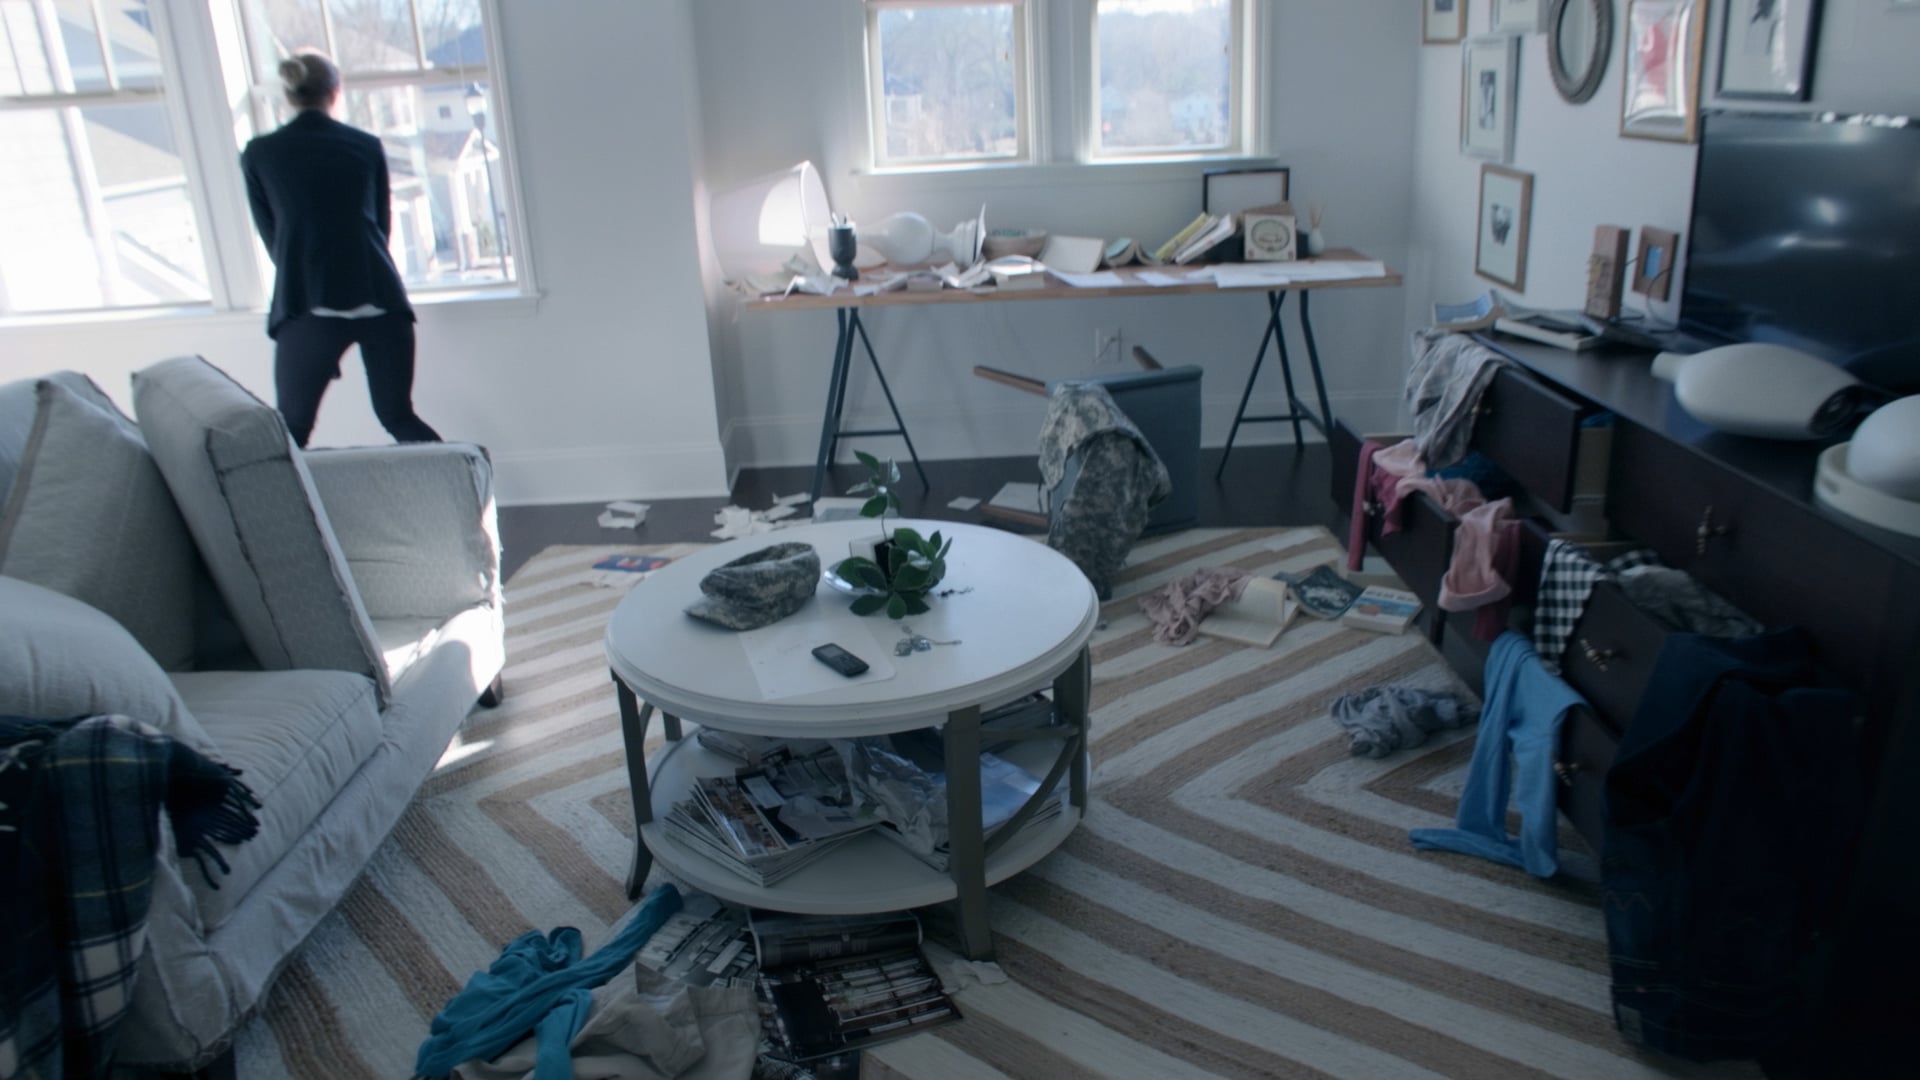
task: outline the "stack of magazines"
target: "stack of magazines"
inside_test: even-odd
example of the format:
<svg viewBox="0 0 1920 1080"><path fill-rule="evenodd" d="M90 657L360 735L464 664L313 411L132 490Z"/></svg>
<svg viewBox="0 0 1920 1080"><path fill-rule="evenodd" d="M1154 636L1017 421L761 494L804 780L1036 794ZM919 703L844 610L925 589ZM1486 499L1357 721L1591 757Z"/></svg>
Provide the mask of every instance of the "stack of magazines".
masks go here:
<svg viewBox="0 0 1920 1080"><path fill-rule="evenodd" d="M947 871L951 854L943 747L938 731L926 730L856 741L847 751L854 786L865 800L878 804L885 825L878 831L938 871ZM979 756L983 833L988 839L1005 828L1041 786L1041 778L1011 761L989 751ZM1056 818L1062 810L1059 790L1039 803L1025 825L1033 825Z"/></svg>
<svg viewBox="0 0 1920 1080"><path fill-rule="evenodd" d="M787 758L729 776L699 777L688 798L675 802L663 821L670 833L743 877L764 887L778 881L846 840L881 824L880 808L861 798L849 783L837 752L829 749L807 756Z"/></svg>
<svg viewBox="0 0 1920 1080"><path fill-rule="evenodd" d="M760 972L756 988L761 1007L763 1033L775 1056L789 1061L814 1063L961 1018L920 948L920 924L912 912L840 916L796 916L754 912L750 926L759 956Z"/></svg>

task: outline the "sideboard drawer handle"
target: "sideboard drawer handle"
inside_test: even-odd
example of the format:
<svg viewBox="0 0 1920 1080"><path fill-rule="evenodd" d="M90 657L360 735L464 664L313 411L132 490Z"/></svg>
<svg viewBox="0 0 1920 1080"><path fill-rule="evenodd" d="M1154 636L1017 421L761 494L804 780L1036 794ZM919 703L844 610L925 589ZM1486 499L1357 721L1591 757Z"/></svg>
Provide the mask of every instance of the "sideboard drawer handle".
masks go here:
<svg viewBox="0 0 1920 1080"><path fill-rule="evenodd" d="M1580 643L1586 658L1598 671L1605 673L1608 669L1608 662L1619 655L1617 650L1596 648L1587 638L1581 637Z"/></svg>
<svg viewBox="0 0 1920 1080"><path fill-rule="evenodd" d="M1727 526L1713 524L1714 509L1710 504L1705 510L1696 531L1696 554L1703 556L1707 554L1709 545L1712 539L1728 535L1729 531Z"/></svg>
<svg viewBox="0 0 1920 1080"><path fill-rule="evenodd" d="M1563 786L1569 787L1573 786L1575 775L1582 770L1579 762L1554 761L1552 768L1556 777Z"/></svg>

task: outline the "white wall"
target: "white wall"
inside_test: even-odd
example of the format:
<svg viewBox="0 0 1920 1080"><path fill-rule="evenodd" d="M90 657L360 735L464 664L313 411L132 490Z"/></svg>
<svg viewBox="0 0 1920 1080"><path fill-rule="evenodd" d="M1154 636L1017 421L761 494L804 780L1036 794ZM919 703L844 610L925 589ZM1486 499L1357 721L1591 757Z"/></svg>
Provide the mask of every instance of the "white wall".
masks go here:
<svg viewBox="0 0 1920 1080"><path fill-rule="evenodd" d="M501 502L562 502L722 493L725 481L693 215L698 146L690 16L685 2L554 4L534 0L500 0L507 84L533 259L542 295L538 305L421 305L416 403L422 416L449 438L479 442L493 453ZM61 368L82 369L125 404L130 372L171 354L200 353L271 402L271 352L262 316L248 313L0 327L0 382ZM345 378L329 391L313 441L315 446L388 442L371 413L357 361L349 357Z"/></svg>
<svg viewBox="0 0 1920 1080"><path fill-rule="evenodd" d="M1531 242L1524 300L1531 306L1579 308L1585 294L1585 266L1596 225L1611 224L1635 229L1629 256L1637 249L1639 227L1648 224L1680 233L1684 251L1690 212L1696 146L1619 137L1626 0L1615 0L1616 30L1605 80L1590 102L1569 106L1553 87L1541 34L1523 40L1514 168L1534 175ZM1428 323L1434 302L1467 300L1490 288L1509 290L1474 275L1474 247L1481 161L1459 152L1460 46L1424 47L1419 62L1419 100L1407 318L1410 325ZM1885 0L1825 0L1813 73L1811 102L1786 105L1714 100L1724 2L1711 3L1702 89L1703 105L1750 109L1770 108L1920 114L1920 11L1892 11ZM1470 33L1487 33L1491 24L1491 3L1469 4ZM1677 317L1681 278L1676 275L1669 301L1655 306L1654 316L1666 323ZM1644 299L1628 294L1630 307Z"/></svg>
<svg viewBox="0 0 1920 1080"><path fill-rule="evenodd" d="M1162 241L1200 210L1202 165L1060 166L912 176L865 174L859 5L835 0L702 0L694 9L708 187L718 189L807 158L819 166L834 208L869 223L898 210L919 210L943 229L986 208L989 226L1031 226L1071 234ZM1031 453L1044 403L970 375L980 362L1050 379L1091 371L1093 330L1118 327L1127 349L1142 344L1167 364L1203 363L1206 443L1223 442L1264 325L1264 294L876 309L862 315L923 459ZM1291 167L1295 205L1324 204L1331 240L1403 266L1409 230L1419 8L1396 0L1353 0L1343 3L1275 3L1272 156ZM805 463L815 455L836 328L831 311L746 313L724 300L716 306L716 373L730 467ZM1398 290L1323 291L1313 304L1334 410L1372 427L1393 417L1399 391L1405 299ZM890 427L884 399L863 358L850 383L846 427ZM1281 378L1270 357L1250 412L1280 412ZM1273 441L1286 435L1284 424L1244 427L1241 442ZM1290 301L1287 320L1298 373L1307 373ZM897 439L872 439L862 445L905 457ZM1070 90L1070 77L1059 73L1053 91Z"/></svg>

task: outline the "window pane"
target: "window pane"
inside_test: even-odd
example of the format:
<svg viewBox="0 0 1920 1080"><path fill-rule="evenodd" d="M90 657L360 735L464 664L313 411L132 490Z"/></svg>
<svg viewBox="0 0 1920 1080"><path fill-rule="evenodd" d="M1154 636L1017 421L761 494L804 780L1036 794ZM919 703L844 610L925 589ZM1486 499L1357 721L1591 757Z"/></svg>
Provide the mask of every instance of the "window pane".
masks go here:
<svg viewBox="0 0 1920 1080"><path fill-rule="evenodd" d="M1231 0L1098 0L1099 141L1103 150L1146 151L1220 149L1230 145L1229 104L1231 99L1233 33Z"/></svg>
<svg viewBox="0 0 1920 1080"><path fill-rule="evenodd" d="M482 21L478 0L419 0L418 7L427 60L430 67L486 66L488 60Z"/></svg>
<svg viewBox="0 0 1920 1080"><path fill-rule="evenodd" d="M305 49L327 52L328 46L320 0L249 0L250 13L265 15L265 22L281 56ZM262 74L270 81L278 81L273 73L280 55L262 57Z"/></svg>
<svg viewBox="0 0 1920 1080"><path fill-rule="evenodd" d="M12 313L207 301L210 297L205 260L188 191L185 171L162 105L145 104L0 112L0 143L9 149L0 159L0 249L0 312Z"/></svg>
<svg viewBox="0 0 1920 1080"><path fill-rule="evenodd" d="M419 67L408 0L330 0L328 5L332 20L337 63L345 72L415 70Z"/></svg>
<svg viewBox="0 0 1920 1080"><path fill-rule="evenodd" d="M481 83L355 91L350 85L345 96L346 121L381 136L386 147L392 192L393 228L389 248L409 287L439 287L511 281L515 275L507 220L510 204L504 189L493 186L505 182L488 85Z"/></svg>
<svg viewBox="0 0 1920 1080"><path fill-rule="evenodd" d="M884 160L907 161L1015 156L1020 150L1018 124L1013 8L1003 5L964 6L882 10L878 14L882 114L874 124L883 135Z"/></svg>

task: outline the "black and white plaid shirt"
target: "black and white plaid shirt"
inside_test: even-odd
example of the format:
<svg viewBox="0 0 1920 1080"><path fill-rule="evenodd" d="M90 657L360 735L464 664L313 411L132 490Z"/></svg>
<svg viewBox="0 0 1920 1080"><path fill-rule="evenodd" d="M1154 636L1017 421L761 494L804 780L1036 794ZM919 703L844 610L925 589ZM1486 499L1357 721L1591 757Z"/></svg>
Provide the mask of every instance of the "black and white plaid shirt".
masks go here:
<svg viewBox="0 0 1920 1080"><path fill-rule="evenodd" d="M1534 615L1534 644L1537 655L1548 671L1557 674L1560 669L1560 658L1586 606L1594 586L1600 581L1613 579L1626 570L1637 566L1662 565L1656 554L1646 549L1634 549L1601 565L1583 545L1562 540L1552 540L1543 561Z"/></svg>

